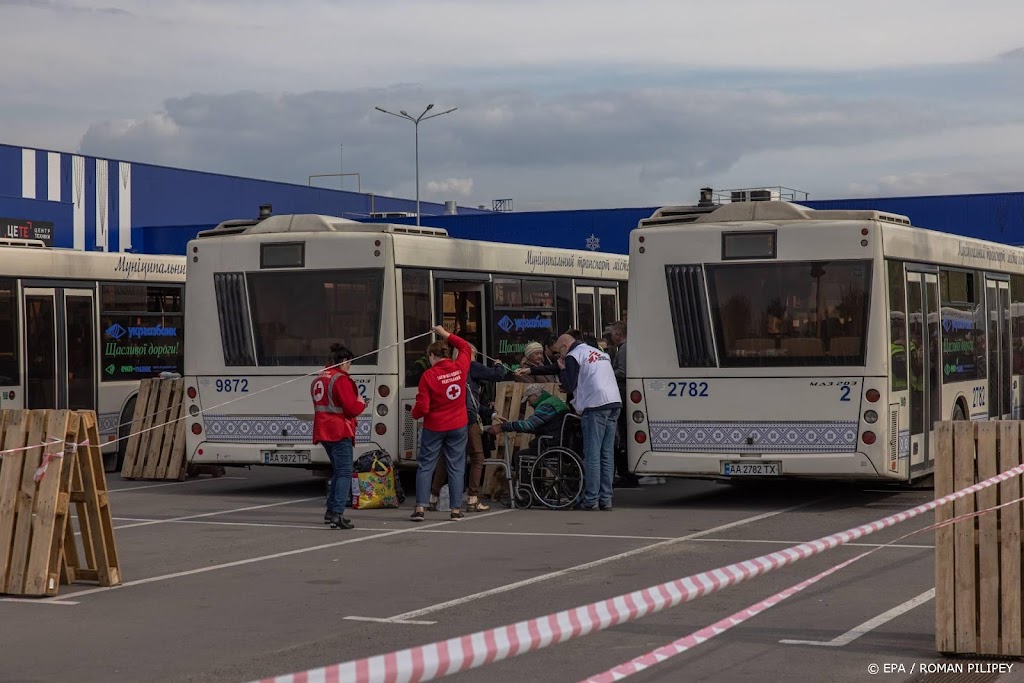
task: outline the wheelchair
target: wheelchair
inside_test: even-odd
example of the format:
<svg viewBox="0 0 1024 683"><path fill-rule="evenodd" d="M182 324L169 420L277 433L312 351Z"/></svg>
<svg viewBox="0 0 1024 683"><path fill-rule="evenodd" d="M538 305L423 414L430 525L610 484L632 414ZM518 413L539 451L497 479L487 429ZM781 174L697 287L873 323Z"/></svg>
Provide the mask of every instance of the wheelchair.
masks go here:
<svg viewBox="0 0 1024 683"><path fill-rule="evenodd" d="M578 453L582 451L582 429L580 416L570 412L564 415L558 436L540 436L535 439L535 451L531 453L519 453L514 456L519 461L515 463L516 479L514 493L514 507L526 509L536 504L552 509L566 509L576 504L584 490L584 467L582 458Z"/></svg>

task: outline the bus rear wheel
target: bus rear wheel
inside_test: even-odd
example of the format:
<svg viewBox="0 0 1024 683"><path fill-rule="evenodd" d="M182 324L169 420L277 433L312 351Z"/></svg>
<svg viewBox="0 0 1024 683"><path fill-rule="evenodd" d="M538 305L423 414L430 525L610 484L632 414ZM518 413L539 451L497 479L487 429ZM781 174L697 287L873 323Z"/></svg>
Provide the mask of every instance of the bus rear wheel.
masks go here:
<svg viewBox="0 0 1024 683"><path fill-rule="evenodd" d="M957 402L955 406L953 411L952 418L953 421L966 421L967 417L965 412L961 403Z"/></svg>
<svg viewBox="0 0 1024 683"><path fill-rule="evenodd" d="M135 408L137 401L137 394L130 398L121 413L119 420L117 432L118 439L116 452L104 456L105 471L109 473L121 471L125 460L128 438L132 431Z"/></svg>

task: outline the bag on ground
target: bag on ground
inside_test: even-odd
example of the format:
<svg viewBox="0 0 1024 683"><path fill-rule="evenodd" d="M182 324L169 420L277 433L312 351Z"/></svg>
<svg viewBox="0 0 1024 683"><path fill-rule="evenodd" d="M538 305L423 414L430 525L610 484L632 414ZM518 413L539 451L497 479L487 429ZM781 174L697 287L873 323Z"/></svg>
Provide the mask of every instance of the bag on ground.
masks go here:
<svg viewBox="0 0 1024 683"><path fill-rule="evenodd" d="M365 471L360 471L361 467L355 467L352 476L352 509L368 509L397 508L399 504L396 488L396 479L394 469L391 463L390 456L384 453L383 458L379 456L373 457ZM374 453L369 453L357 459L363 467L367 465L361 462L365 458Z"/></svg>

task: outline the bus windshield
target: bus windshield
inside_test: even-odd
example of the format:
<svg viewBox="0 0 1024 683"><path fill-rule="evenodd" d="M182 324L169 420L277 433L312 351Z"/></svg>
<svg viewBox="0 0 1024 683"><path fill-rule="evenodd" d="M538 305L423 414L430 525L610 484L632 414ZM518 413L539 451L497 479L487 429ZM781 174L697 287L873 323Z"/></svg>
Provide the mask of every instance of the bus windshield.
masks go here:
<svg viewBox="0 0 1024 683"><path fill-rule="evenodd" d="M249 298L258 364L262 366L317 366L326 363L331 345L337 342L345 345L358 357L377 349L381 316L383 273L381 269L343 270L258 272L248 274ZM376 364L376 354L356 360L354 364Z"/></svg>
<svg viewBox="0 0 1024 683"><path fill-rule="evenodd" d="M707 266L712 312L721 367L859 366L864 364L871 266L870 260L742 264L716 264Z"/></svg>

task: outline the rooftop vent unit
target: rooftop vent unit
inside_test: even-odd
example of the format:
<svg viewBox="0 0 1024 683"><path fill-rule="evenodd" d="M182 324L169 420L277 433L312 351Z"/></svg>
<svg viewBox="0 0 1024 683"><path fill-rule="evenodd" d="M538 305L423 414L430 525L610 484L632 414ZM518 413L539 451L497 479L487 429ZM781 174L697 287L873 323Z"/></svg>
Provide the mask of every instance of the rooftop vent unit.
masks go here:
<svg viewBox="0 0 1024 683"><path fill-rule="evenodd" d="M0 241L0 246L9 247L32 248L47 248L46 244L42 240L32 239L10 238L2 238Z"/></svg>
<svg viewBox="0 0 1024 683"><path fill-rule="evenodd" d="M765 201L779 201L781 198L781 193L774 189L748 189L744 190L736 190L730 192L730 198L732 202Z"/></svg>
<svg viewBox="0 0 1024 683"><path fill-rule="evenodd" d="M385 212L374 212L370 213L370 218L407 218L416 216L415 212L387 211Z"/></svg>

